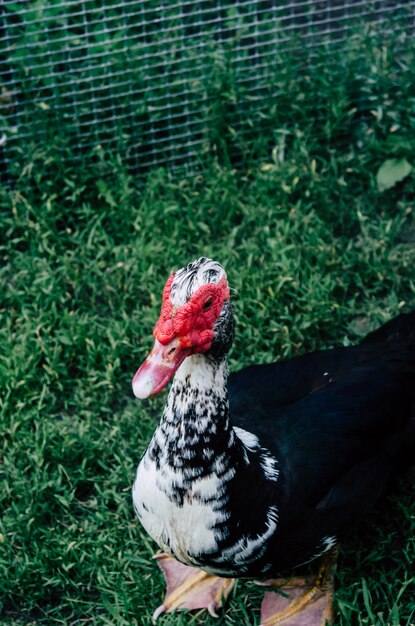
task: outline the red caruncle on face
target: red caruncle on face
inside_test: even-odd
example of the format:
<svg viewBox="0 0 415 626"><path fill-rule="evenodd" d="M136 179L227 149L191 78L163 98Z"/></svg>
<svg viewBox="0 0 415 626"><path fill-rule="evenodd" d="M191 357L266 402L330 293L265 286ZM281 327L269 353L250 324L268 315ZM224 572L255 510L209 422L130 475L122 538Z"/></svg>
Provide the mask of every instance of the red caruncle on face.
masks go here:
<svg viewBox="0 0 415 626"><path fill-rule="evenodd" d="M174 310L170 297L174 274L168 280L164 289L162 306L160 316L152 335L162 344L167 344L176 337L179 339L181 347L190 349L194 353L207 351L210 347L214 336L213 328L220 314L224 301L229 298L229 287L224 276L218 284L211 283L202 286L193 294L187 303Z"/></svg>

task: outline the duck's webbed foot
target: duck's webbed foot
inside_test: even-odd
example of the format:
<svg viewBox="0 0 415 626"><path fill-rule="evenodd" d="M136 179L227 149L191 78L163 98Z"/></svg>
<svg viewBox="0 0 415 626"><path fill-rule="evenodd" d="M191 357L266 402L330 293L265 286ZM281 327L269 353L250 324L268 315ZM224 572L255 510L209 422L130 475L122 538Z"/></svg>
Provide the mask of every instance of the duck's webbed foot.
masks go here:
<svg viewBox="0 0 415 626"><path fill-rule="evenodd" d="M211 615L217 617L217 609L221 608L223 602L228 596L234 584L234 579L222 578L210 575L197 568L184 565L165 553L158 553L155 557L164 575L167 586L166 593L163 603L155 611L152 619L156 620L162 613L185 609L191 610L202 609L207 609Z"/></svg>
<svg viewBox="0 0 415 626"><path fill-rule="evenodd" d="M337 558L338 550L335 548L324 557L316 577L312 576L308 577L269 581L270 586L278 588L278 592L270 591L265 593L261 607L261 626L325 626L333 621L333 607L334 575Z"/></svg>

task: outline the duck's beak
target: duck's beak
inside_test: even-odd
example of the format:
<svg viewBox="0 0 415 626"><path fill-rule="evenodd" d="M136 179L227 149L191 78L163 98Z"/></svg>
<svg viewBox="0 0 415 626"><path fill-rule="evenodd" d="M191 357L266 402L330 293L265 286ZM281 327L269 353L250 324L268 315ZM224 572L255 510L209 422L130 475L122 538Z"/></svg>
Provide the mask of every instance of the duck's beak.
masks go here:
<svg viewBox="0 0 415 626"><path fill-rule="evenodd" d="M153 349L136 373L133 379L132 384L134 395L140 399L144 399L154 395L161 391L169 382L183 361L190 353L190 349L181 347L179 339L176 337L167 344L162 344L156 339Z"/></svg>

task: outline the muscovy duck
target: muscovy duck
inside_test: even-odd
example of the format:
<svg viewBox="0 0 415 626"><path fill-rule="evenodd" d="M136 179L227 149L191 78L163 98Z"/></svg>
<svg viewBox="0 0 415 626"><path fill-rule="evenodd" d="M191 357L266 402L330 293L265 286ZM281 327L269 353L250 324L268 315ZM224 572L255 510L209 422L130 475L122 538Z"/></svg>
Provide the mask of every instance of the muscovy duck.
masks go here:
<svg viewBox="0 0 415 626"><path fill-rule="evenodd" d="M142 399L158 393L174 377L162 418L139 464L133 488L133 505L144 528L164 552L157 557L167 579L167 596L154 615L177 609L208 607L213 615L229 592L234 578L271 579L324 555L318 575L313 580L297 579L287 580L283 594L265 593L260 624L322 624L331 619L331 597L335 552L338 541L385 490L398 470L415 456L415 312L398 316L365 338L359 345L315 352L283 362L250 366L228 377L227 354L233 341L234 325L229 286L223 266L212 260L202 257L171 275L165 286L160 317L154 329L155 347L133 377L133 394Z"/></svg>

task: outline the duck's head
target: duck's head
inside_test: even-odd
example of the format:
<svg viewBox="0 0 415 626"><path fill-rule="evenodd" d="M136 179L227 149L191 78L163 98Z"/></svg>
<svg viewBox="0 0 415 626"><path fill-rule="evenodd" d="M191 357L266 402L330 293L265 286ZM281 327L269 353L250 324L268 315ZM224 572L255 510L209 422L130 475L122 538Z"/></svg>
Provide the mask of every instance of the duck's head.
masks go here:
<svg viewBox="0 0 415 626"><path fill-rule="evenodd" d="M151 352L134 376L132 383L135 396L142 399L155 395L165 387L186 357L198 353L209 353L217 357L223 356L230 348L233 337L233 319L229 288L225 271L218 262L203 257L194 261L170 276L164 288L160 315L153 332L155 343Z"/></svg>

